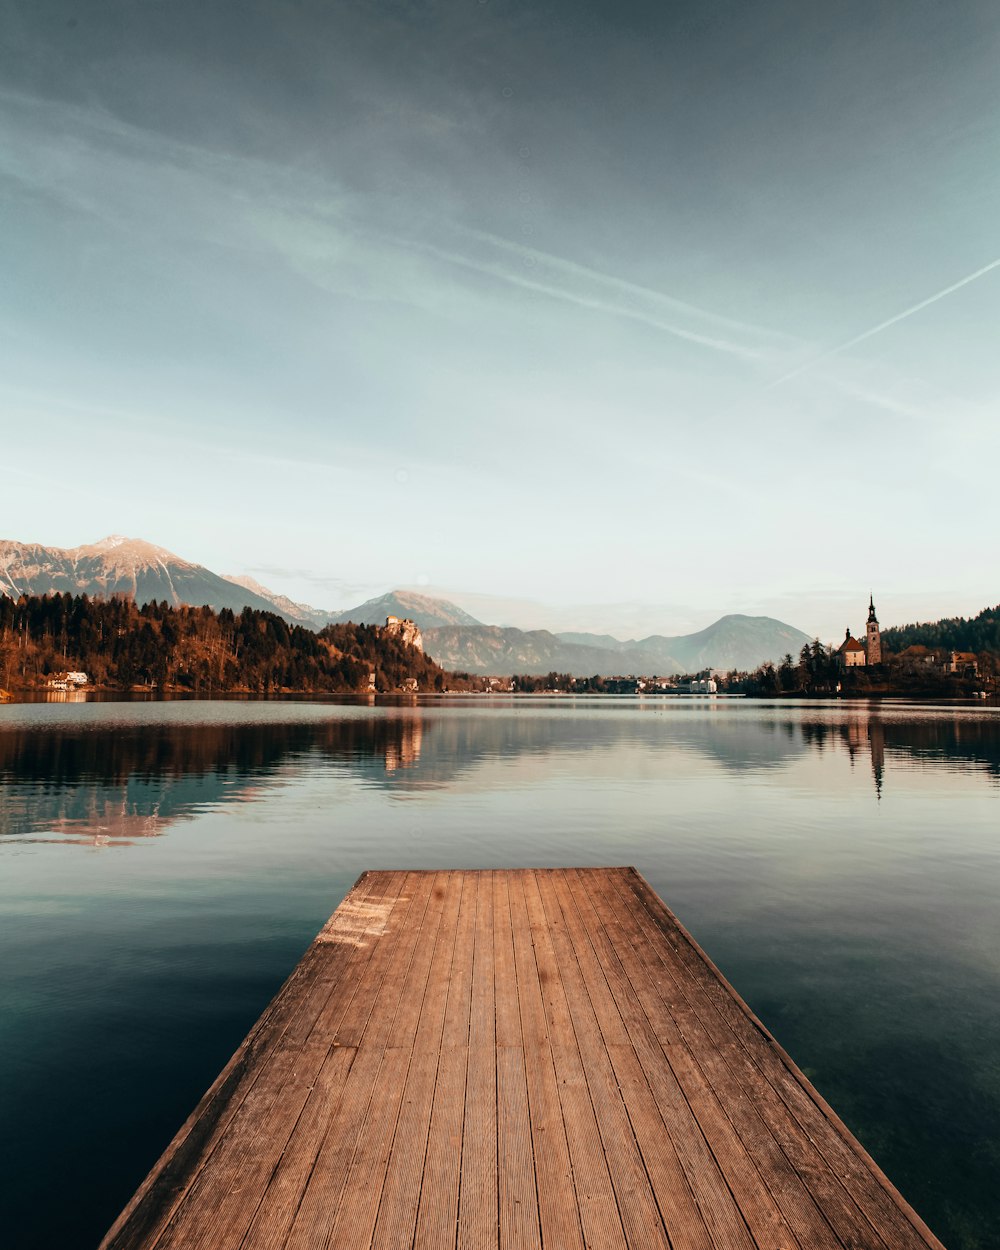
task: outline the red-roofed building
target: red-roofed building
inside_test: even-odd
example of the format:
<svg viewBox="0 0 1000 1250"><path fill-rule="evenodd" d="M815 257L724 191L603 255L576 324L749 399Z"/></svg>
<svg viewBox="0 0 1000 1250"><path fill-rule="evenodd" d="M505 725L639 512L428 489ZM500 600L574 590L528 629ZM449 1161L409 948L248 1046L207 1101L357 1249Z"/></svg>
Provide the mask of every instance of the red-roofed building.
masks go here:
<svg viewBox="0 0 1000 1250"><path fill-rule="evenodd" d="M866 666L866 656L864 644L852 636L848 627L845 639L838 650L838 656L844 668Z"/></svg>

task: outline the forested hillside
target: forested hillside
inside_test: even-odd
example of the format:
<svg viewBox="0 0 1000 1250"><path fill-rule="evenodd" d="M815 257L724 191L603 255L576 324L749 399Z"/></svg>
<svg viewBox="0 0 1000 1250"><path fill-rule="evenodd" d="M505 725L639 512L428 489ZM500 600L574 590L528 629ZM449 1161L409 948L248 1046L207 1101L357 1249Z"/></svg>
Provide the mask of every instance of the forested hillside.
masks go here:
<svg viewBox="0 0 1000 1250"><path fill-rule="evenodd" d="M278 692L362 692L368 690L372 669L377 691L396 691L406 679L415 678L419 690L444 690L447 675L426 655L376 626L343 624L328 627L319 633L289 624L277 614L246 608L239 613L152 602L140 607L125 597L101 600L67 594L0 599L0 688L21 689L44 686L52 675L74 669L87 673L91 685L120 689L155 686L159 690Z"/></svg>
<svg viewBox="0 0 1000 1250"><path fill-rule="evenodd" d="M883 648L896 653L912 645L916 645L975 653L989 652L1000 654L1000 605L990 608L986 608L973 618L953 617L930 623L916 623L887 629L882 632Z"/></svg>

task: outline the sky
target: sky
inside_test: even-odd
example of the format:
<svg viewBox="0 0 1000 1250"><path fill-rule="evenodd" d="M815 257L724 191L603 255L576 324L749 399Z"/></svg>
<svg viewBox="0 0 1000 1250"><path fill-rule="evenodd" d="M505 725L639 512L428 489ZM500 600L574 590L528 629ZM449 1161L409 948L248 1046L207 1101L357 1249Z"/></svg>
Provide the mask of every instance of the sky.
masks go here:
<svg viewBox="0 0 1000 1250"><path fill-rule="evenodd" d="M339 609L398 585L489 606L493 620L630 633L698 629L724 611L768 613L828 639L862 628L870 589L884 624L976 611L1000 600L996 556L1000 438L1000 10L993 0L694 0L675 3L263 0L0 0L0 537L70 547L116 532L147 539L220 572L247 573L302 602Z"/></svg>

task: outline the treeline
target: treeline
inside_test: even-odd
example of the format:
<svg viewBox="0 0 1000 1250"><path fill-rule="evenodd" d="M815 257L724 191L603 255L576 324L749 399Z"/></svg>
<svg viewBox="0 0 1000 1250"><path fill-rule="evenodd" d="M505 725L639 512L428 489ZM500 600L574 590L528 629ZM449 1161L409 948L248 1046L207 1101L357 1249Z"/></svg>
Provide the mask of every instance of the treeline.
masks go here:
<svg viewBox="0 0 1000 1250"><path fill-rule="evenodd" d="M986 608L973 618L953 617L926 624L916 623L886 629L881 635L884 648L897 653L913 645L976 653L988 652L1000 655L1000 604L992 608Z"/></svg>
<svg viewBox="0 0 1000 1250"><path fill-rule="evenodd" d="M886 649L886 633L882 633L884 663L846 668L841 665L837 649L826 647L817 640L803 647L797 660L788 653L778 665L767 662L752 672L733 672L717 679L719 691L757 696L842 694L848 696L895 694L941 697L969 695L975 689L994 688L996 675L1000 668L1000 655L988 649L978 651L978 672L967 670L952 674L945 663L926 663L899 655ZM945 650L960 650L957 646Z"/></svg>
<svg viewBox="0 0 1000 1250"><path fill-rule="evenodd" d="M65 593L12 599L0 596L0 688L25 689L44 686L58 673L85 671L91 685L116 689L139 687L196 692L277 692L344 693L368 691L373 670L376 691L396 691L412 678L420 691L444 690L449 683L447 674L428 657L381 627L349 624L329 626L317 634L269 612L246 608L242 612L150 602L140 607L128 598L97 599Z"/></svg>
<svg viewBox="0 0 1000 1250"><path fill-rule="evenodd" d="M777 666L769 661L750 673L732 672L716 680L720 691L753 695L777 695L802 693L817 694L835 693L845 674L840 664L835 650L827 647L817 639L802 647L797 660L788 652Z"/></svg>

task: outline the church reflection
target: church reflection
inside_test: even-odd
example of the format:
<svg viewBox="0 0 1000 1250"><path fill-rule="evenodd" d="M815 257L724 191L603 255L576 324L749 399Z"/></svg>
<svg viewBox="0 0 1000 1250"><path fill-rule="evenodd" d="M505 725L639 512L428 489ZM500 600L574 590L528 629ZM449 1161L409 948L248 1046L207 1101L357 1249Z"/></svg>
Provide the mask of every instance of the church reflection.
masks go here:
<svg viewBox="0 0 1000 1250"><path fill-rule="evenodd" d="M841 733L853 764L857 758L867 756L870 764L877 797L881 800L885 763L885 747L886 743L885 726L879 715L866 713L851 716L847 722L841 726Z"/></svg>

